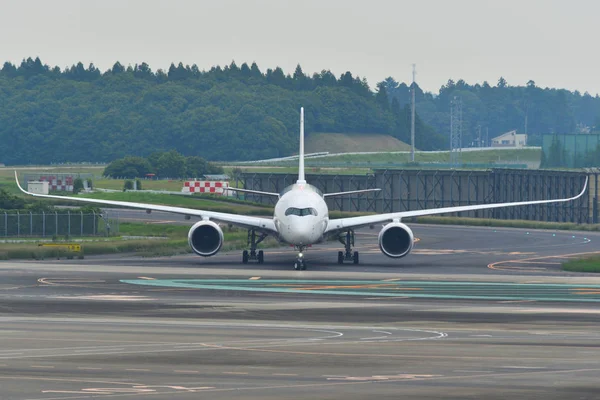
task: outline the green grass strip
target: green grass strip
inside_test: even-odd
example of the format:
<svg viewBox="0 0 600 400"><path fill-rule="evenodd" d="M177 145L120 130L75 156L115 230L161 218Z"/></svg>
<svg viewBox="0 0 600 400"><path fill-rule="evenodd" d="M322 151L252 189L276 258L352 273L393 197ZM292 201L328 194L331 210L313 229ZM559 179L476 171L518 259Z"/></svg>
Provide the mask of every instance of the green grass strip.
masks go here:
<svg viewBox="0 0 600 400"><path fill-rule="evenodd" d="M568 261L562 264L562 268L566 271L577 272L600 273L600 256L594 256Z"/></svg>

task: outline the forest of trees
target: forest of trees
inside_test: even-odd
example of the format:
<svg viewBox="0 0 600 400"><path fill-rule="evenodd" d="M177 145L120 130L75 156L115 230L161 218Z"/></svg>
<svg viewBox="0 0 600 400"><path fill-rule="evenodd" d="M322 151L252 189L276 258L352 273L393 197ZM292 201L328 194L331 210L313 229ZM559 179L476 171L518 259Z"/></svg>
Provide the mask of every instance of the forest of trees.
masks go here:
<svg viewBox="0 0 600 400"><path fill-rule="evenodd" d="M297 152L300 105L306 108L306 132L378 133L391 134L406 141L410 127L409 112L396 102L390 103L384 89L376 94L370 89L365 80L346 72L338 78L327 70L309 77L298 66L292 75L287 75L279 68L262 72L255 63L238 65L234 62L222 68L217 66L208 71L200 71L196 66L172 65L168 71L152 71L146 63L125 67L118 62L108 71L102 72L92 65L86 67L81 63L65 69L44 65L41 60L28 58L17 66L6 62L0 72L0 162L8 164L39 164L82 161L107 162L127 156L147 156L154 152L173 149L185 156L200 156L209 160L246 160L290 155ZM446 146L445 137L436 135L433 129L419 120L416 128L419 136L430 138L420 146L427 149L440 149Z"/></svg>
<svg viewBox="0 0 600 400"><path fill-rule="evenodd" d="M188 156L186 157L174 150L164 152L154 152L147 157L127 156L123 158L112 161L105 169L103 175L115 178L142 178L149 174L153 174L159 178L199 178L206 174L221 174L224 172L222 167L213 164L198 156Z"/></svg>
<svg viewBox="0 0 600 400"><path fill-rule="evenodd" d="M437 94L428 93L416 88L416 97L417 109L422 120L433 127L438 132L449 132L450 110L451 102L456 96L462 100L463 108L463 147L469 147L477 144L479 126L482 133L482 140L489 130L488 141L501 134L515 129L520 133L528 133L528 145L541 146L541 134L560 134L591 130L600 130L600 97L562 89L539 88L532 79L523 86L510 86L502 76L493 86L487 83L470 85L463 80L454 81L450 80L442 86ZM383 83L392 99L396 99L401 107L410 103L410 87L404 83L399 83L388 77Z"/></svg>
<svg viewBox="0 0 600 400"><path fill-rule="evenodd" d="M153 71L146 62L126 67L117 62L111 69L102 72L92 64L87 67L80 63L64 69L47 66L38 58L27 58L19 66L6 62L0 71L0 162L7 164L41 164L84 161L107 162L127 156L145 157L155 152L174 150L183 156L198 156L210 160L249 160L290 155L297 152L299 106L306 108L306 132L375 133L389 134L408 143L410 134L409 86L389 78L370 88L366 80L347 72L338 77L327 70L311 75L305 74L299 64L292 74L287 74L280 68L261 70L255 63L212 67L209 71L202 71L195 65L172 64L167 71ZM596 127L600 113L600 97L559 89L538 88L532 80L524 86L510 86L502 77L492 86L487 83L470 85L461 80L448 82L436 94L424 92L417 86L416 147L422 150L448 149L450 101L459 96L463 103L463 147L474 145L478 126L491 138L512 129L529 133L529 144L539 144L538 135L545 133L573 133L580 127Z"/></svg>

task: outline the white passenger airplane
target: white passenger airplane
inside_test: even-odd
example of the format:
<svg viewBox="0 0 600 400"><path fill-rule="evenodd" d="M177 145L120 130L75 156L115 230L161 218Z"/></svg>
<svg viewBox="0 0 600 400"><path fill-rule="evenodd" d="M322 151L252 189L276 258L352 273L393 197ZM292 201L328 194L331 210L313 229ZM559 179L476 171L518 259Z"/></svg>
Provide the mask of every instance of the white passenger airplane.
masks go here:
<svg viewBox="0 0 600 400"><path fill-rule="evenodd" d="M279 197L275 206L273 218L263 218L161 205L63 196L35 194L25 191L19 183L16 171L15 178L20 190L27 194L38 197L62 199L113 206L120 206L151 211L162 211L203 218L192 226L188 234L188 241L191 248L198 255L208 257L217 254L222 246L224 238L222 230L218 223L232 224L248 229L248 250L243 250L242 263L253 261L264 263L264 250L257 251L257 245L268 236L272 236L283 242L294 246L297 251L297 258L293 268L304 270L306 266L304 252L308 246L322 242L331 237L337 237L346 249L338 252L338 264L348 260L358 265L359 253L353 250L355 229L380 223L384 224L378 236L380 250L387 256L393 258L400 258L409 254L414 244L414 237L410 228L402 222L403 218L449 213L518 206L565 202L575 200L583 195L587 187L587 177L581 193L572 198L460 206L389 213L374 215L333 219L329 219L328 208L325 201L327 197L381 190L371 189L324 194L317 188L306 182L304 168L304 109L300 109L300 140L298 181L280 193L275 193L241 189L232 190Z"/></svg>

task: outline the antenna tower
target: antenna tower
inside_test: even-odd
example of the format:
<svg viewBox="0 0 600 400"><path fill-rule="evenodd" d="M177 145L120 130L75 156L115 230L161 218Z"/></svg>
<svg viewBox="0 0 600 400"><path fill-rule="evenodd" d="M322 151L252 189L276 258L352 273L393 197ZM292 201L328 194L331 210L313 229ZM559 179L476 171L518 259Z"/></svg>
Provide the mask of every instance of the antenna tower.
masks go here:
<svg viewBox="0 0 600 400"><path fill-rule="evenodd" d="M460 163L462 142L462 99L459 97L455 97L451 102L450 129L450 162L453 167L458 167Z"/></svg>
<svg viewBox="0 0 600 400"><path fill-rule="evenodd" d="M413 78L411 88L412 95L411 112L411 162L415 162L415 91L416 82L415 84L416 70L416 63L411 66L413 67L412 76Z"/></svg>

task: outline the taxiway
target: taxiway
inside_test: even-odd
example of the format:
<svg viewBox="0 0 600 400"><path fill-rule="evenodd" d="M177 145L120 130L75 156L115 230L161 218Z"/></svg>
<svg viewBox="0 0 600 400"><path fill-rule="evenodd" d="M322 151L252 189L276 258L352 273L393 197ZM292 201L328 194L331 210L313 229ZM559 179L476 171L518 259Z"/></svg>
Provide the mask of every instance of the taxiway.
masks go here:
<svg viewBox="0 0 600 400"><path fill-rule="evenodd" d="M280 248L267 251L265 265L242 265L237 252L206 259L190 256L149 259L117 256L71 260L0 263L0 399L115 399L137 397L152 399L242 398L247 399L353 399L376 398L447 399L563 398L596 399L600 390L600 277L562 272L559 263L572 256L600 252L600 236L592 233L529 231L516 229L425 226L413 227L420 240L413 255L394 261L378 253L375 231L365 230L357 235L362 264L337 266L334 243L309 249L310 271L291 271L292 249Z"/></svg>

